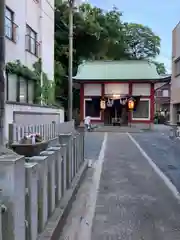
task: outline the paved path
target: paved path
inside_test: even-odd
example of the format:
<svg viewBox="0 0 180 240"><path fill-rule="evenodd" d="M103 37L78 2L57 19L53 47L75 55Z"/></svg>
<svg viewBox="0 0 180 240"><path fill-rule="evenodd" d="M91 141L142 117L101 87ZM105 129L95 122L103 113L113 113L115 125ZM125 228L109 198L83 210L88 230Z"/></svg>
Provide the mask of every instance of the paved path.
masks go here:
<svg viewBox="0 0 180 240"><path fill-rule="evenodd" d="M128 136L127 134L109 134L107 142L104 160L95 212L92 231L92 240L160 240L180 240L180 207L177 201L159 176L154 171L140 151Z"/></svg>
<svg viewBox="0 0 180 240"><path fill-rule="evenodd" d="M97 188L99 185L99 181L101 172L99 170L102 166L102 157L103 147L104 137L104 133L96 133L92 132L90 133L86 133L85 142L85 158L92 160L93 166L88 169L86 177L77 194L76 199L73 204L72 209L69 215L62 233L60 240L90 240L91 228L95 208L97 193Z"/></svg>
<svg viewBox="0 0 180 240"><path fill-rule="evenodd" d="M92 160L96 160L98 159L101 147L104 137L104 133L89 132L91 133L86 132L85 141L85 158L88 159Z"/></svg>

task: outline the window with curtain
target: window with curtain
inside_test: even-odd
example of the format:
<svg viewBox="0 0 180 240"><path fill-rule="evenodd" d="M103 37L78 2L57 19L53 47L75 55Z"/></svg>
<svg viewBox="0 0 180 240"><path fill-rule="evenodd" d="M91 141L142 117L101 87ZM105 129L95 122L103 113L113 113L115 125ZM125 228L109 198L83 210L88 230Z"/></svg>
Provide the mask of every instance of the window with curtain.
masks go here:
<svg viewBox="0 0 180 240"><path fill-rule="evenodd" d="M167 90L163 90L162 93L163 97L169 97L169 91Z"/></svg>
<svg viewBox="0 0 180 240"><path fill-rule="evenodd" d="M145 100L143 100L141 99L138 104L135 111L134 111L132 115L133 119L148 119L146 120L150 119L150 101L149 99Z"/></svg>
<svg viewBox="0 0 180 240"><path fill-rule="evenodd" d="M30 81L28 81L28 103L33 103L34 101L34 83Z"/></svg>
<svg viewBox="0 0 180 240"><path fill-rule="evenodd" d="M7 77L6 82L7 80L7 85L6 85L8 88L8 99L6 100L11 101L16 101L17 99L17 76L15 75L8 74Z"/></svg>
<svg viewBox="0 0 180 240"><path fill-rule="evenodd" d="M26 81L22 78L21 77L20 82L19 97L19 101L22 102L27 102L27 85Z"/></svg>

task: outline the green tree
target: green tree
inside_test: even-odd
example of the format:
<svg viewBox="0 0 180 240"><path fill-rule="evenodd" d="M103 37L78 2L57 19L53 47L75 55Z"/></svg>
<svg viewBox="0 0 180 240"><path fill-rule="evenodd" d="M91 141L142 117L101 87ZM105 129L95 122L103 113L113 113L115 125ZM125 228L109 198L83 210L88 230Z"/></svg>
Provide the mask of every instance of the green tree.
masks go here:
<svg viewBox="0 0 180 240"><path fill-rule="evenodd" d="M149 27L134 23L123 23L122 18L122 13L115 7L108 11L105 11L99 8L86 3L87 4L82 4L78 10L74 9L74 35L73 48L74 46L73 55L73 68L74 72L73 75L75 75L79 64L84 60L95 60L108 59L112 60L131 59L147 59L151 61L160 53L160 39ZM67 3L61 4L57 1L55 15L55 70L56 92L56 96L61 97L64 101L65 106L67 106L68 86L68 59L69 55L68 48L68 31L69 11ZM79 101L79 92L75 89L73 89L74 99L75 106ZM162 64L157 66L158 71L162 72Z"/></svg>
<svg viewBox="0 0 180 240"><path fill-rule="evenodd" d="M93 7L89 4L83 4L77 12L74 8L74 40L73 65L74 75L76 74L77 68L79 64L82 60L93 59L91 60L104 59L118 59L127 58L125 51L126 48L123 30L123 24L121 20L121 13L118 9L114 8L110 11L106 12L99 8ZM55 68L56 90L56 96L61 96L61 99L64 99L64 105L68 106L67 105L67 100L68 86L67 82L68 68L68 58L69 54L68 49L68 27L69 15L68 6L65 2L64 4L57 4L55 14L55 62L56 60ZM74 102L77 107L78 97L78 93L76 89L73 90L74 96ZM59 63L64 70L64 76L58 77L59 69Z"/></svg>
<svg viewBox="0 0 180 240"><path fill-rule="evenodd" d="M89 4L82 4L79 11L74 10L74 66L76 67L82 60L87 59L118 59L127 58L126 53L125 55L126 44L124 36L123 27L124 27L121 18L122 14L118 9L114 8L110 11L106 12L99 8L93 7ZM55 47L56 59L57 61L61 61L64 65L68 65L68 33L67 29L68 23L68 5L64 4L57 6L55 15L56 31L55 38L56 36L56 43Z"/></svg>
<svg viewBox="0 0 180 240"><path fill-rule="evenodd" d="M164 63L161 63L154 61L153 62L156 66L157 71L159 75L164 74L166 74L167 73Z"/></svg>
<svg viewBox="0 0 180 240"><path fill-rule="evenodd" d="M127 49L127 54L128 52L130 58L133 59L151 59L156 57L160 52L160 37L155 34L150 28L141 24L131 23L125 23L124 26L124 32L126 37L126 41L128 46Z"/></svg>

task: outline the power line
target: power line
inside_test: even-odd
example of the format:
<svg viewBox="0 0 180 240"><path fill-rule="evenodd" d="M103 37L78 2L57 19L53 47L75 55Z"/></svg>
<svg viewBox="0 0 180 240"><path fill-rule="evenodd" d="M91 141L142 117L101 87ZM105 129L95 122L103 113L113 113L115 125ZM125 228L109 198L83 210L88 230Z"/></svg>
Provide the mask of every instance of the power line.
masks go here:
<svg viewBox="0 0 180 240"><path fill-rule="evenodd" d="M43 8L39 7L43 12L53 23L53 25L54 23L56 27L58 27L61 31L65 31L64 30L59 24L55 23L54 19L53 19L47 14ZM49 2L48 0L46 0L46 1L53 11L55 14L55 11L56 9L52 7L52 6ZM67 27L67 25L61 20L65 27Z"/></svg>

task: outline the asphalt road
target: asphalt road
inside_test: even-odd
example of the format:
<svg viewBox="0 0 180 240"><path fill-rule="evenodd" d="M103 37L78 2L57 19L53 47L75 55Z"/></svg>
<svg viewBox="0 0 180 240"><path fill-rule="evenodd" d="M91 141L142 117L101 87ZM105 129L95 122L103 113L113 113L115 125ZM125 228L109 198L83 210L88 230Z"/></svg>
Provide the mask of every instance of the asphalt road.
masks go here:
<svg viewBox="0 0 180 240"><path fill-rule="evenodd" d="M169 138L167 132L156 132L152 133L148 132L147 133L139 134L131 134L136 140L148 155L154 162L171 181L176 187L180 193L180 141L179 139L173 140Z"/></svg>
<svg viewBox="0 0 180 240"><path fill-rule="evenodd" d="M127 134L109 134L108 137L106 149L97 200L92 230L92 236L91 240L169 240L180 240L180 206L178 202L174 197L159 175L153 170L151 166L136 145ZM151 152L152 156L159 160L158 155L162 160L171 162L169 158L164 158L168 151L163 154L165 148L164 144L169 142L166 137L144 133L136 136L146 149ZM152 144L157 144L161 145L156 149L160 149L158 152ZM169 157L175 156L169 153ZM143 145L145 141L147 145Z"/></svg>

